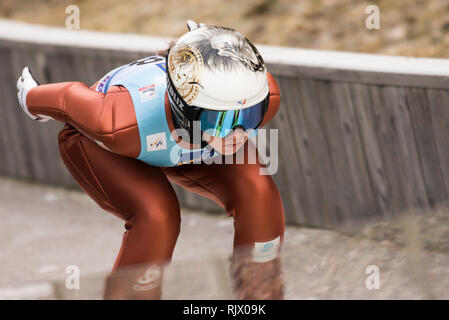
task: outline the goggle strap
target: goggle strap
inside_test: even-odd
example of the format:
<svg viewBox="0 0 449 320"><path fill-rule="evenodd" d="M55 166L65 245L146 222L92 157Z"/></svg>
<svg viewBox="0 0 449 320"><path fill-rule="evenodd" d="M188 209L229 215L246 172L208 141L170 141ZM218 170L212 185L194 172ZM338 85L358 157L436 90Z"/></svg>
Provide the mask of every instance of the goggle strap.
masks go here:
<svg viewBox="0 0 449 320"><path fill-rule="evenodd" d="M232 127L233 129L236 124L237 124L238 118L240 111L241 110L236 110L234 113L234 119Z"/></svg>
<svg viewBox="0 0 449 320"><path fill-rule="evenodd" d="M219 116L217 127L215 131L215 136L218 136L221 131L223 124L226 112L225 110L224 112L220 112L220 118Z"/></svg>

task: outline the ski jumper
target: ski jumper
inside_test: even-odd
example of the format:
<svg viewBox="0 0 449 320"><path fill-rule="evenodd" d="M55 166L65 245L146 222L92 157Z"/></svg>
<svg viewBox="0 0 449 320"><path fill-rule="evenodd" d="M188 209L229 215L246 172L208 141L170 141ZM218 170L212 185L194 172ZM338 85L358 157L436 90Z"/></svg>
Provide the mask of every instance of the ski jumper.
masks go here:
<svg viewBox="0 0 449 320"><path fill-rule="evenodd" d="M32 115L44 115L66 124L59 134L59 148L61 157L68 170L83 189L100 207L125 221L125 230L121 247L113 268L112 273L127 267L171 260L180 229L180 209L177 197L170 181L190 191L211 199L226 210L227 215L234 218L234 248L241 246L255 246L256 242L284 241L284 212L280 194L271 176L259 174L259 169L264 166L258 159L256 164L213 164L189 164L202 150L191 152L177 144L169 133L175 129L165 88L165 57L154 56L139 60L113 70L91 87L79 82L68 82L39 85L28 92L26 103ZM270 102L261 126L271 120L277 112L280 102L279 89L273 77L269 73ZM278 258L264 263L257 263L257 271L264 264L279 271L279 262ZM279 296L281 288L266 297ZM175 156L170 156L170 150L175 150ZM248 142L241 148L247 150ZM250 294L241 296L251 298ZM220 156L215 153L208 156Z"/></svg>

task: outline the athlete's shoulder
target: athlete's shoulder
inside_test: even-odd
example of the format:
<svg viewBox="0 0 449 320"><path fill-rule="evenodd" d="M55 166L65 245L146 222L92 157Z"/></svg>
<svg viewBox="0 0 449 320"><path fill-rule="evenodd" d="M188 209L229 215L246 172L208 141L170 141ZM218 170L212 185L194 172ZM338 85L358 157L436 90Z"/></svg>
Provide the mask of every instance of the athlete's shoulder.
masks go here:
<svg viewBox="0 0 449 320"><path fill-rule="evenodd" d="M274 77L268 72L267 71L267 76L269 87L269 103L267 111L261 124L260 127L264 126L267 123L272 120L278 111L280 104L280 91L277 83Z"/></svg>
<svg viewBox="0 0 449 320"><path fill-rule="evenodd" d="M269 87L270 97L273 96L278 96L280 95L280 91L277 83L275 79L271 74L272 73L267 72L267 76Z"/></svg>

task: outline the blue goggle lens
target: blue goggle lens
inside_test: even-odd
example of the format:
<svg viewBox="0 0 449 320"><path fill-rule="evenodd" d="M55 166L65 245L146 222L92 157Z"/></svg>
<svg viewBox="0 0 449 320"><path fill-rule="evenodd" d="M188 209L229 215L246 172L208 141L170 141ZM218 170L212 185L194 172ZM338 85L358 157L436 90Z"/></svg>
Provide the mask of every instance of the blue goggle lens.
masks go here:
<svg viewBox="0 0 449 320"><path fill-rule="evenodd" d="M204 109L199 116L199 120L201 123L201 130L204 131L213 132L212 136L224 137L232 130L237 127L243 127L244 130L255 129L259 126L262 121L266 111L267 98L256 105L243 109L223 111L209 110Z"/></svg>

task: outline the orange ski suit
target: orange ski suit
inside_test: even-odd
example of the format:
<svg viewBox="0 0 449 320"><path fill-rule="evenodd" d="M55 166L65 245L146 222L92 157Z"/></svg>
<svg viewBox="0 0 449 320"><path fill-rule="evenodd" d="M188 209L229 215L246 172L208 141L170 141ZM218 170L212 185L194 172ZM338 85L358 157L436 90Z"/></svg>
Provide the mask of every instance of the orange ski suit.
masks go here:
<svg viewBox="0 0 449 320"><path fill-rule="evenodd" d="M136 266L164 261L170 262L180 229L180 208L176 194L169 181L214 201L226 210L228 216L232 216L234 220L234 249L240 246L253 246L255 242L266 242L280 237L282 244L284 233L284 212L280 194L271 176L258 174L262 163L250 164L189 164L172 167L155 167L136 159L141 149L137 121L130 93L122 86L112 86L105 94L94 90L96 84L90 87L79 81L40 85L30 90L25 101L32 115L45 115L67 124L59 133L59 147L61 158L74 178L88 195L103 209L118 216L126 222L123 240L110 277L106 284L105 298L161 298L161 288L148 295L141 292L121 294L119 288L128 285L130 280L114 280L113 275ZM277 299L282 297L282 284L265 289L255 282L237 276L244 273L243 266L250 266L266 274L268 269L280 272L279 258L263 263L253 263L247 259L242 262L233 262L236 281L242 286L247 281L246 289L240 291L238 298L266 298ZM279 89L273 77L268 73L270 92L270 105L261 125L266 124L278 111L280 100ZM175 130L167 95L165 95L165 107L170 131Z"/></svg>

